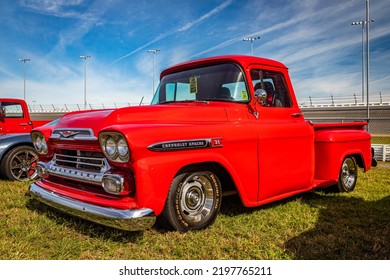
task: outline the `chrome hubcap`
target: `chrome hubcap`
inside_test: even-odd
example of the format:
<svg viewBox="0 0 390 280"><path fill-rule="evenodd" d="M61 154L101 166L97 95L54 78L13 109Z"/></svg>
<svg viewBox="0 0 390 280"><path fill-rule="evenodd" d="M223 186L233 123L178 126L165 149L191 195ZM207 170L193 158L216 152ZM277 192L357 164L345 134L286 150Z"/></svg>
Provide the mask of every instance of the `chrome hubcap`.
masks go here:
<svg viewBox="0 0 390 280"><path fill-rule="evenodd" d="M342 171L341 175L344 186L348 188L352 188L356 179L356 169L354 163L352 159L349 158L345 160L342 167Z"/></svg>
<svg viewBox="0 0 390 280"><path fill-rule="evenodd" d="M209 214L213 206L214 202L214 192L212 183L209 178L205 175L199 173L188 177L183 183L182 189L180 197L180 210L184 218L189 222L194 223L199 222L205 219Z"/></svg>

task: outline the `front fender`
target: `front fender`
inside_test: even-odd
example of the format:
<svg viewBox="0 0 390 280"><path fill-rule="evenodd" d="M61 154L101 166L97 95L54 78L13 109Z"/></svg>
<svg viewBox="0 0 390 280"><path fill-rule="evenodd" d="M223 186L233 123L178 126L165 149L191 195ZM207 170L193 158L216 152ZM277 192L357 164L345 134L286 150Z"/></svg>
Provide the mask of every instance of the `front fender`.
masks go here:
<svg viewBox="0 0 390 280"><path fill-rule="evenodd" d="M16 147L22 145L26 145L33 146L31 138L29 133L25 133L21 134L6 134L0 135L0 162L6 154L11 150Z"/></svg>
<svg viewBox="0 0 390 280"><path fill-rule="evenodd" d="M258 187L257 164L246 164L242 160L241 156L245 157L247 162L256 161L256 155L233 155L228 153L224 153L224 149L216 149L212 151L208 150L198 150L182 152L183 151L161 153L155 152L148 157L143 158L135 162L133 166L136 180L136 199L140 207L147 207L152 208L157 215L161 213L172 181L181 169L191 165L196 165L200 166L203 164L216 163L223 167L230 175L244 204L248 206L252 206L256 205L257 199Z"/></svg>

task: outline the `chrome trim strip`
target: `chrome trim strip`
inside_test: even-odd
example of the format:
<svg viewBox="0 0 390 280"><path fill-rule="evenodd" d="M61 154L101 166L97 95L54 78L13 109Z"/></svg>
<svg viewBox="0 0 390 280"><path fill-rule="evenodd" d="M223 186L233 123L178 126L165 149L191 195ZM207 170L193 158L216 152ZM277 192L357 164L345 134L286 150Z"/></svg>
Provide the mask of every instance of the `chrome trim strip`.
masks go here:
<svg viewBox="0 0 390 280"><path fill-rule="evenodd" d="M107 165L107 163L103 157L100 158L94 157L74 156L63 154L54 154L53 161L57 163L59 162L62 163L66 163L75 164L83 166L98 167L102 168ZM89 161L93 161L98 163L86 162Z"/></svg>
<svg viewBox="0 0 390 280"><path fill-rule="evenodd" d="M82 218L102 225L128 231L138 231L150 228L155 223L156 217L153 211L149 208L133 209L124 210L99 206L69 198L47 190L39 186L35 183L31 183L29 190L29 193L34 199L68 214Z"/></svg>
<svg viewBox="0 0 390 280"><path fill-rule="evenodd" d="M223 146L222 143L222 137L218 137L216 138L193 139L179 140L175 140L155 143L148 146L147 149L151 150L152 151L167 151L186 150L193 149L216 148L220 148Z"/></svg>
<svg viewBox="0 0 390 280"><path fill-rule="evenodd" d="M77 165L81 165L93 167L99 167L103 166L101 164L85 163L79 162L81 163L77 163ZM56 157L56 161L58 162L65 163L75 164L75 162L70 160L60 159Z"/></svg>
<svg viewBox="0 0 390 280"><path fill-rule="evenodd" d="M85 171L80 169L68 168L61 166L56 165L53 161L46 163L42 162L38 162L38 165L42 167L46 172L49 175L57 176L62 178L75 180L83 182L97 185L101 185L103 176L105 171L109 169L107 167L98 172Z"/></svg>

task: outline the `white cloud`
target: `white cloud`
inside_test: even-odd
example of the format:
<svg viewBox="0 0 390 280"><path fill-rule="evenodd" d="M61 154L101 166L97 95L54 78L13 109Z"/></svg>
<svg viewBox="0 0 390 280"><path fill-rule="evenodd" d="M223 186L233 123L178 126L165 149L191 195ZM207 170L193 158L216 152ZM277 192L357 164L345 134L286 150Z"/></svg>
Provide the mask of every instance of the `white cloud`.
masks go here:
<svg viewBox="0 0 390 280"><path fill-rule="evenodd" d="M59 17L70 18L80 18L84 15L73 8L76 6L78 6L84 2L84 0L23 0L19 2L23 7L32 11L32 12Z"/></svg>
<svg viewBox="0 0 390 280"><path fill-rule="evenodd" d="M225 2L213 9L209 12L194 20L184 25L177 29L177 32L182 32L187 30L191 28L195 25L198 24L203 21L220 12L227 7L232 4L232 0L229 0Z"/></svg>
<svg viewBox="0 0 390 280"><path fill-rule="evenodd" d="M168 31L157 36L157 37L143 45L139 47L127 54L117 59L111 63L111 65L116 63L120 61L125 58L130 56L161 40L165 38L174 34L186 31L196 25L202 22L216 14L220 12L227 7L232 3L232 0L228 0L218 6L205 14L196 19L181 26L173 30Z"/></svg>

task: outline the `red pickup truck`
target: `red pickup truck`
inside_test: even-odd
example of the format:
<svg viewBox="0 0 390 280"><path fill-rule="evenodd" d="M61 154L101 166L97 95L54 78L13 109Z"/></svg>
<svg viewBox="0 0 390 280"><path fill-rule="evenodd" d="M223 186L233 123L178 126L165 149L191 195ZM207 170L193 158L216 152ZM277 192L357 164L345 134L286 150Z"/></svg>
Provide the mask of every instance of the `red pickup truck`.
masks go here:
<svg viewBox="0 0 390 280"><path fill-rule="evenodd" d="M66 114L53 125L34 129L31 134L40 159L37 167L41 180L30 185L30 193L32 197L46 204L70 214L112 227L132 231L142 230L152 226L156 219L166 228L181 231L204 229L212 224L216 218L224 195L237 193L246 207L254 207L316 188L334 186L341 192L351 192L355 187L358 175L358 166L368 171L373 163L370 144L371 135L364 130L366 122L357 122L337 124L313 124L305 119L298 105L286 66L273 60L247 56L220 56L192 61L171 67L161 72L161 81L150 106L144 106Z"/></svg>
<svg viewBox="0 0 390 280"><path fill-rule="evenodd" d="M29 133L35 127L41 126L49 122L51 120L31 120L29 112L28 107L25 101L21 99L7 98L0 98L0 134Z"/></svg>
<svg viewBox="0 0 390 280"><path fill-rule="evenodd" d="M38 127L49 122L49 120L39 120L31 121L27 105L25 101L20 99L6 98L0 98L0 175L10 180L24 181L36 178L36 172L35 167L38 161L38 156L33 146L29 132L35 127Z"/></svg>

